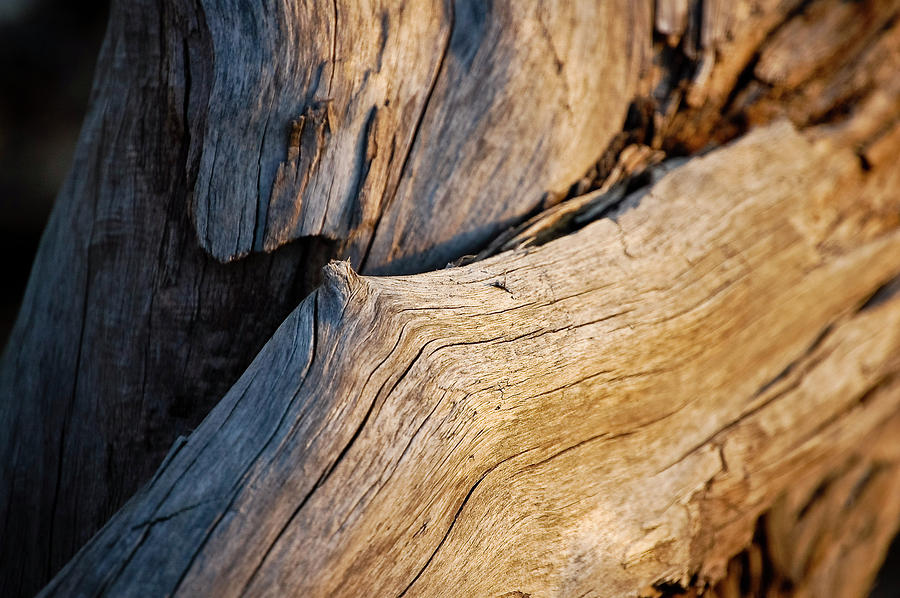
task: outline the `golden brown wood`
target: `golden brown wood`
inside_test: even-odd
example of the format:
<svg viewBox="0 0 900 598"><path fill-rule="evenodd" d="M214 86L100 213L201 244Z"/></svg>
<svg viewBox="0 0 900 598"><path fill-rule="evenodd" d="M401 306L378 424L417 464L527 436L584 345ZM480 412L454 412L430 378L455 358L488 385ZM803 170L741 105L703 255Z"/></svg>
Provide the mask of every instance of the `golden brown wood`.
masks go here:
<svg viewBox="0 0 900 598"><path fill-rule="evenodd" d="M468 266L408 277L358 277L345 262L328 266L325 285L295 311L235 387L139 495L67 566L42 595L190 595L447 595L637 595L647 587L712 582L726 575L728 559L751 541L758 517L799 480L829 475L835 461L900 410L900 299L888 288L869 301L874 291L900 274L900 231L894 218L872 218L874 201L884 201L883 190L868 188L854 155L825 141L813 145L783 122L687 163L642 193L640 205L535 249L519 249Z"/></svg>

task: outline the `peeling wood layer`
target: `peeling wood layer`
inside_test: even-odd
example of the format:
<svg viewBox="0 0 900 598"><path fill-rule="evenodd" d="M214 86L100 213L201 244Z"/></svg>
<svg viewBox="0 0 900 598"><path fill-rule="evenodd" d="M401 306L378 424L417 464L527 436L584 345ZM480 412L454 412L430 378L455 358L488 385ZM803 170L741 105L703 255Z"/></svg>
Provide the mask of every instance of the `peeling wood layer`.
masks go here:
<svg viewBox="0 0 900 598"><path fill-rule="evenodd" d="M498 250L540 243L578 228L601 212L628 203L641 195L640 188L669 165L738 137L750 128L785 118L814 138L825 138L854 150L864 167L890 172L896 152L900 150L900 44L900 2L875 0L848 3L828 0L777 2L658 0L655 9L655 41L651 60L642 69L642 78L621 132L610 142L601 158L564 195L550 196L545 210L507 229L476 253L457 259L457 265L495 254ZM766 73L780 70L797 74L790 80ZM796 62L808 61L806 68Z"/></svg>
<svg viewBox="0 0 900 598"><path fill-rule="evenodd" d="M827 126L832 138L837 130L861 155L897 123L900 100L900 84L897 77L900 36L900 3L895 0L865 0L850 3L839 0L692 1L688 3L657 0L657 30L666 40L655 45L660 66L649 69L644 84L645 94L659 102L655 123L661 146L680 152L694 152L712 143L722 143L751 127L780 118L789 118L797 127ZM676 27L670 15L683 3L703 15Z"/></svg>

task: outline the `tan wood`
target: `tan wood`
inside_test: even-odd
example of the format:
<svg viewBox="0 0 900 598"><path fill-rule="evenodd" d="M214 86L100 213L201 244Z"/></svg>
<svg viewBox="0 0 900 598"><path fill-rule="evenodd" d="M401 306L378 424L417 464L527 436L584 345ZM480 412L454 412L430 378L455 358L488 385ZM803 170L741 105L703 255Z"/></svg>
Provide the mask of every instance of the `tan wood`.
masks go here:
<svg viewBox="0 0 900 598"><path fill-rule="evenodd" d="M637 595L649 588L710 582L726 576L728 559L751 541L758 517L799 480L826 476L838 459L879 428L895 433L900 402L900 299L887 284L899 274L900 231L895 219L871 217L884 191L867 187L854 155L824 142L813 145L782 122L675 169L642 194L639 206L536 248L523 248L466 266L409 277L360 277L343 261L327 266L325 284L292 314L228 395L137 496L79 554L41 595L360 595Z"/></svg>

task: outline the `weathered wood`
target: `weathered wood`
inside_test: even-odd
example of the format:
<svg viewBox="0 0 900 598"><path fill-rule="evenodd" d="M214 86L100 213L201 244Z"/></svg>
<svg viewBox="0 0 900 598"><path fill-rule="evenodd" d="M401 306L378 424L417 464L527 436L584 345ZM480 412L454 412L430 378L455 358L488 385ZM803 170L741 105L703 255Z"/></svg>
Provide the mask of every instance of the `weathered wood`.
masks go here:
<svg viewBox="0 0 900 598"><path fill-rule="evenodd" d="M98 63L93 96L70 174L59 195L39 249L19 316L0 364L0 596L32 596L151 475L175 438L190 431L233 383L278 325L320 279L316 271L334 252L322 239L305 240L272 255L260 255L226 266L209 257L198 245L187 207L191 176L186 144L199 125L186 116L202 105L203 85L199 72L187 85L188 56L202 62L206 47L197 16L165 2L114 3L108 35Z"/></svg>
<svg viewBox="0 0 900 598"><path fill-rule="evenodd" d="M624 1L541 3L420 0L412 3L337 1L327 10L319 3L278 2L239 11L234 2L202 2L215 60L204 131L192 140L192 151L201 155L192 213L201 245L216 257L225 261L311 235L352 240L353 261L378 271L427 270L476 247L507 223L532 211L547 192L562 192L595 161L608 141L620 130L651 32L649 5ZM483 225L471 226L475 213ZM235 13L244 25L234 26Z"/></svg>
<svg viewBox="0 0 900 598"><path fill-rule="evenodd" d="M88 114L70 176L58 199L33 270L23 307L0 367L0 595L32 595L152 475L174 438L193 429L237 378L282 320L317 284L326 259L351 256L369 270L402 273L443 264L534 209L546 192L564 190L598 158L609 138L621 128L650 32L650 6L624 1L533 4L469 1L274 3L250 7L227 1L114 2Z"/></svg>
<svg viewBox="0 0 900 598"><path fill-rule="evenodd" d="M406 273L425 269L479 250L509 224L514 231L481 255L524 242L539 243L599 215L617 193L628 194L644 165L725 142L751 126L785 116L814 136L852 147L872 171L865 179L867 187L889 189L900 138L897 115L898 2L879 0L844 3L827 0L659 0L652 2L497 3L416 1L400 9L393 3L274 4L249 8L221 0L145 2L115 2L93 96L72 173L62 190L36 262L22 311L0 369L0 595L30 595L152 474L175 437L188 434L230 386L283 318L319 282L319 267L330 258L349 258L362 273ZM577 194L600 188L592 200L581 198L521 223L540 204L551 207L572 184ZM897 219L891 196L871 203L877 223ZM678 232L660 224L658 242Z"/></svg>
<svg viewBox="0 0 900 598"><path fill-rule="evenodd" d="M356 595L370 593L405 595L635 595L649 587L724 577L729 557L750 542L757 517L798 480L821 477L865 435L886 425L895 434L900 400L900 300L885 283L900 275L897 197L864 177L853 154L824 142L812 145L784 123L687 163L642 193L639 206L540 247L520 249L472 265L408 277L358 277L345 262L328 265L325 283L289 317L237 384L183 445L178 445L151 482L80 552L41 595Z"/></svg>
<svg viewBox="0 0 900 598"><path fill-rule="evenodd" d="M823 479L815 472L810 476L799 475L792 479L785 492L758 522L752 544L729 562L726 575L712 587L697 585L685 588L677 584L670 584L648 593L655 596L683 597L737 598L743 596L765 596L769 598L785 598L798 596L856 598L865 598L881 565L884 552L900 524L900 503L895 499L900 493L900 415L895 415L882 424L862 442L847 448L849 455L832 463L828 474ZM891 595L891 588L884 588L886 596Z"/></svg>
<svg viewBox="0 0 900 598"><path fill-rule="evenodd" d="M896 415L880 426L875 434L868 435L865 442L855 447L844 466L835 468L822 480L807 479L793 485L771 511L764 522L769 556L773 567L788 584L782 584L782 595L788 595L787 589L794 591L794 595L821 596L865 596L882 561L880 552L885 551L900 524L900 477L897 470L900 465L900 416Z"/></svg>
<svg viewBox="0 0 900 598"><path fill-rule="evenodd" d="M683 151L695 152L710 143L729 139L749 125L765 123L779 117L789 117L797 126L866 124L856 140L846 139L863 149L878 138L895 122L900 99L900 84L896 75L900 58L900 3L896 0L862 0L854 3L837 0L788 0L738 1L715 0L704 3L703 42L683 69L682 90L685 100L676 113L665 112L672 102L662 102L657 124L662 130L659 143ZM650 69L650 85L666 79L671 69ZM691 53L684 42L672 51ZM714 24L707 24L706 16L715 14ZM716 32L705 34L711 26Z"/></svg>

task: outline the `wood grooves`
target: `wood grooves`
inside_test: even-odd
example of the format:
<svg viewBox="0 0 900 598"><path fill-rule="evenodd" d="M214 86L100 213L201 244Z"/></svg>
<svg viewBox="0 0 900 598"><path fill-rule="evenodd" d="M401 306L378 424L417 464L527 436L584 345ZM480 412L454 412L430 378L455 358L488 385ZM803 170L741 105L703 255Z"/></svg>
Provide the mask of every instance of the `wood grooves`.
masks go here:
<svg viewBox="0 0 900 598"><path fill-rule="evenodd" d="M473 2L449 0L410 18L385 6L371 43L359 43L360 64L337 56L358 20L358 6L334 0L331 11L254 13L261 36L235 53L231 1L139 2L114 14L85 135L38 260L22 318L0 369L0 457L4 460L1 594L30 595L146 481L150 483L47 589L46 594L161 591L186 595L221 582L223 594L277 590L287 579L314 594L360 591L364 570L397 593L435 593L443 578L472 590L525 591L473 556L471 588L450 567L483 539L477 517L524 542L492 500L504 494L538 500L538 471L565 488L563 465L597 465L586 480L607 480L606 449L647 467L648 496L673 466L701 479L681 505L708 535L662 537L683 522L660 501L642 514L661 523L623 537L590 531L597 513L581 512L568 522L586 544L560 547L555 573L576 562L575 572L536 574L535 594L606 587L661 593L719 587L772 588L768 577L749 586L745 573L769 550L832 503L829 487L808 495L802 511L773 524L793 491L770 479L758 504L733 499L756 479L738 479L739 464L763 457L730 453L755 438L747 429L789 403L800 411L809 384L838 388L822 368L848 369L846 394L828 394L827 417L771 462L792 471L797 458L823 479L834 454L809 445L818 435L839 437L845 448L893 418L897 365L889 358L898 289L895 252L897 170L893 160L900 148L898 2L885 0L703 1L611 2L573 29L567 3L538 9L496 2L477 24ZM745 371L724 352L703 371L684 373L700 402L732 383L741 387L688 422L692 400L640 403L638 398L677 394L676 374L730 323L721 304L728 299L747 328L781 330L788 342ZM898 476L887 439L880 454L861 452L849 467L860 486L842 495L852 521L862 521ZM747 199L752 184L723 160L780 160L760 139L799 157L794 165L769 164L766 176L796 175L810 191L803 198L763 177L766 191ZM434 475L434 493L407 510L415 535L384 518L385 495L404 500L397 479L419 489L411 463ZM285 147L270 143L300 114L292 185L277 211L260 195L284 161ZM693 436L669 440L676 461L645 462L627 443L675 421ZM351 285L360 296L320 288L288 315L320 282L319 265L349 256L358 270L388 274L423 272L453 260L461 268L381 281L330 267L326 285ZM794 588L820 587L827 547L807 547L823 553L803 566L773 552L771 569ZM875 563L898 517L885 508L874 540L864 549L859 529L841 528L853 550ZM202 470L218 449L230 484L205 496L192 495ZM215 563L236 558L228 542L242 518L251 520L252 557L225 572ZM489 363L516 364L517 351L526 351L542 369L529 390ZM462 363L482 373L464 393L451 378L428 385ZM164 532L179 538L168 571L155 566ZM549 546L562 541L541 524L553 509L524 517ZM331 26L331 37L291 45L288 33ZM362 557L370 540L399 559L377 566ZM770 309L805 325L777 322L756 301L770 292L784 299ZM485 97L502 98L465 122L454 113ZM603 343L629 334L648 334L629 354ZM605 63L590 62L561 31L596 46ZM503 36L533 29L543 53ZM775 262L794 278L791 292L781 278L759 283ZM745 186L717 188L713 162ZM606 80L572 105L577 81ZM595 347L582 362L569 360L577 340ZM126 70L113 58L115 47L141 59ZM259 437L247 440L234 426L254 420ZM744 199L726 216L718 202L735 193ZM229 432L247 442L230 452L219 445ZM753 526L767 526L766 545L753 548ZM545 418L530 420L529 402L546 405ZM314 548L302 555L288 550L301 536ZM556 424L579 405L568 435ZM330 497L340 525L331 525L322 497ZM717 509L729 501L741 515L734 522ZM527 419L545 436L530 438L521 426ZM604 411L607 389L622 411ZM869 357L849 351L854 342L872 348ZM337 484L358 493L343 505ZM810 23L840 39L837 50ZM815 525L841 527L835 513ZM289 453L303 474L283 469ZM747 230L718 230L733 218ZM662 196L708 226L675 212ZM324 563L341 575L315 577ZM361 371L335 366L338 354ZM709 243L699 250L681 230ZM585 501L615 513L622 505ZM846 577L863 585L867 568ZM459 28L467 18L482 37ZM274 332L286 315L293 329ZM469 47L451 47L462 32ZM397 40L422 42L414 52ZM39 376L22 364L44 364ZM272 337L254 366L250 358ZM268 483L271 497L253 494Z"/></svg>
<svg viewBox="0 0 900 598"><path fill-rule="evenodd" d="M655 184L643 202L614 223L605 219L539 247L514 251L467 266L413 277L358 278L341 262L330 267L334 299L305 301L299 313L315 309L317 356L304 374L275 392L292 374L266 364L313 341L292 325L277 334L238 388L240 402L230 397L174 456L139 502L120 514L44 594L91 593L92 578L114 567L106 589L113 594L155 587L186 595L211 587L223 595L260 595L286 586L311 595L353 594L374 584L389 593L430 595L450 583L466 595L601 591L608 595L638 593L653 581L658 592L714 586L728 566L726 557L746 546L762 513L777 513L778 496L792 490L786 470L817 480L864 429L896 412L896 335L870 335L872 329L890 330L900 311L892 297L854 312L897 275L894 225L848 237L821 221L814 198L826 190L832 206L866 212L866 206L841 193L844 177L863 177L849 151L822 161L822 151L781 123L677 167ZM552 551L557 564L526 583L517 571L516 554L566 541L560 527L588 525L592 513L621 510L620 497L643 523L589 560L562 580L551 572L574 562L562 543ZM233 452L230 434L251 434L249 419L263 407L282 414L253 435L273 439L243 456ZM778 337L792 340L778 349L734 322L747 320L779 328ZM661 223L687 231L674 248L648 243ZM866 361L836 387L829 387L830 371L857 358ZM471 379L483 381L460 395L455 368L464 354ZM164 548L177 570L155 571L143 565ZM489 549L502 529L519 548L511 553ZM598 466L597 473L562 482L566 470ZM371 351L356 364L341 352L365 344ZM130 555L123 566L105 547L111 541ZM700 328L709 336L703 345L680 345ZM815 303L782 300L805 287ZM688 438L660 435L664 429L688 429L699 426ZM800 164L762 159L787 152L802 159ZM854 483L847 497L867 496L867 483ZM608 532L631 529L623 511ZM580 286L596 277L611 285L591 290ZM727 388L692 371L728 378ZM744 349L740 356L727 349L737 335ZM843 284L861 272L868 276L866 284ZM204 487L210 502L198 502L195 487ZM560 522L542 521L547 513L565 514ZM218 463L217 474L203 473L210 459ZM674 306L657 297L660 292L679 298ZM870 500L884 497L886 477ZM681 520L683 509L693 513L690 526ZM529 522L523 530L505 527L516 521ZM763 193L751 181L771 181ZM725 176L714 187L707 173ZM623 234L632 255L621 252ZM766 449L753 448L761 433ZM564 484L546 486L547 475ZM758 491L764 498L741 502Z"/></svg>

